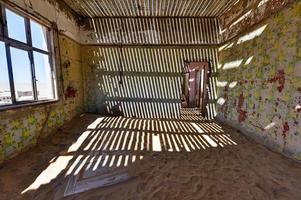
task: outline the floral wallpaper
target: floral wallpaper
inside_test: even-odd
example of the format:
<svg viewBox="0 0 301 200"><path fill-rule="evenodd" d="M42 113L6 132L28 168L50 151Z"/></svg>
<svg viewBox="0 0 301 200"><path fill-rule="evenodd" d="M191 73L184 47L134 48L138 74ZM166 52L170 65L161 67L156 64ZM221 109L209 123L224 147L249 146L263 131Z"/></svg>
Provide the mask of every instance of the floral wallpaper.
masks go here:
<svg viewBox="0 0 301 200"><path fill-rule="evenodd" d="M232 124L244 130L252 136L259 139L272 148L289 156L301 161L301 46L301 1L297 1L272 17L263 21L245 35L240 35L223 46L219 50L219 65L218 80L217 84L218 88L218 118Z"/></svg>
<svg viewBox="0 0 301 200"><path fill-rule="evenodd" d="M66 122L76 115L82 112L83 108L83 93L81 64L80 45L68 38L60 35L59 37L60 51L61 56L60 58L62 65L67 62L69 63L68 67L63 67L57 69L58 88L60 95L60 99L58 102L45 105L39 105L14 109L13 110L1 111L0 120L0 163L16 155L36 143L39 137L44 137L54 132ZM77 90L76 96L71 98L64 98L63 92L66 91L66 88L71 85Z"/></svg>

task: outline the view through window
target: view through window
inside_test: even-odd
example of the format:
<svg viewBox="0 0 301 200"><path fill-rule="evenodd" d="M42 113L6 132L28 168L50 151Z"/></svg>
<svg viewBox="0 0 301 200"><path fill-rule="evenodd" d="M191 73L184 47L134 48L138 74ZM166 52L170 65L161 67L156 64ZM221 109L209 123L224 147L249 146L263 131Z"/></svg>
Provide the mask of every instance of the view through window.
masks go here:
<svg viewBox="0 0 301 200"><path fill-rule="evenodd" d="M49 28L30 18L23 16L16 12L7 8L4 8L1 13L3 21L0 24L1 25L0 30L0 107L3 106L36 102L54 100L56 99L56 91L54 86L55 76L51 60L50 32Z"/></svg>

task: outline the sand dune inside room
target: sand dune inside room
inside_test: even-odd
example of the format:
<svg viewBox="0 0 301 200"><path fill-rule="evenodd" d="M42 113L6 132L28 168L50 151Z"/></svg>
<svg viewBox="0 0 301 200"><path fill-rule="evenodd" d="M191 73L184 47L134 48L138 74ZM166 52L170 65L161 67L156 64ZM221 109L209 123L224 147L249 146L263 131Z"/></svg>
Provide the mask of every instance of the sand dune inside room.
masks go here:
<svg viewBox="0 0 301 200"><path fill-rule="evenodd" d="M295 0L82 0L0 0L0 199L39 199L156 200L246 199L251 200L301 200L301 0Z"/></svg>

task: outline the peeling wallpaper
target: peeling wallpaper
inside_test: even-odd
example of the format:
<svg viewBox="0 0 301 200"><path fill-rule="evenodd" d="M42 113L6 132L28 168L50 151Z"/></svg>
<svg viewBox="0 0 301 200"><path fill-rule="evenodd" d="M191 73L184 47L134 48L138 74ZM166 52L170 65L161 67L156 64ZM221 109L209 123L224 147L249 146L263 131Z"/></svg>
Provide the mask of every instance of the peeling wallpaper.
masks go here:
<svg viewBox="0 0 301 200"><path fill-rule="evenodd" d="M226 122L240 129L247 134L277 151L281 152L290 157L301 160L301 49L301 1L298 1L287 8L259 24L252 30L250 30L247 34L238 36L220 48L219 56L218 89L218 119Z"/></svg>
<svg viewBox="0 0 301 200"><path fill-rule="evenodd" d="M6 2L10 2L15 5L19 6L21 8L25 11L33 15L38 16L42 16L51 22L52 22L56 23L60 32L61 33L77 41L80 41L79 27L77 24L78 18L71 9L64 7L62 0L2 0L0 1Z"/></svg>
<svg viewBox="0 0 301 200"><path fill-rule="evenodd" d="M247 30L252 26L271 16L276 13L280 12L284 7L286 7L292 3L299 0L240 0L227 12L221 16L219 21L221 28L221 41L227 41L237 35Z"/></svg>
<svg viewBox="0 0 301 200"><path fill-rule="evenodd" d="M27 149L27 148L36 144L38 138L47 136L56 130L76 115L83 112L83 95L82 74L80 50L80 45L65 36L59 36L59 40L62 65L57 70L58 84L58 88L60 92L60 101L56 103L20 108L12 110L1 111L0 116L0 163L6 159L10 158ZM64 98L62 91L65 91L70 85L77 90L75 97ZM64 80L63 82L59 80Z"/></svg>

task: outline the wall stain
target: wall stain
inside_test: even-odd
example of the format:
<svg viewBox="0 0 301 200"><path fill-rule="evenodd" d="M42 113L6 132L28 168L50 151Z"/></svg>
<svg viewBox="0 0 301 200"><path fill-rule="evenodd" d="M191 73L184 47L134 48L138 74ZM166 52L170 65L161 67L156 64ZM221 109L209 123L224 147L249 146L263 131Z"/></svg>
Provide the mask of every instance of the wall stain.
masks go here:
<svg viewBox="0 0 301 200"><path fill-rule="evenodd" d="M277 75L271 79L268 80L269 83L273 83L277 81L278 81L279 86L277 88L278 91L281 92L283 91L285 83L285 75L284 70L278 70Z"/></svg>
<svg viewBox="0 0 301 200"><path fill-rule="evenodd" d="M242 92L239 97L238 103L237 110L239 114L239 118L238 119L240 123L244 122L247 118L247 112L242 109L244 102L244 96Z"/></svg>
<svg viewBox="0 0 301 200"><path fill-rule="evenodd" d="M286 134L288 133L290 129L288 123L289 122L285 122L283 126L283 130L282 135L284 139L286 138Z"/></svg>

